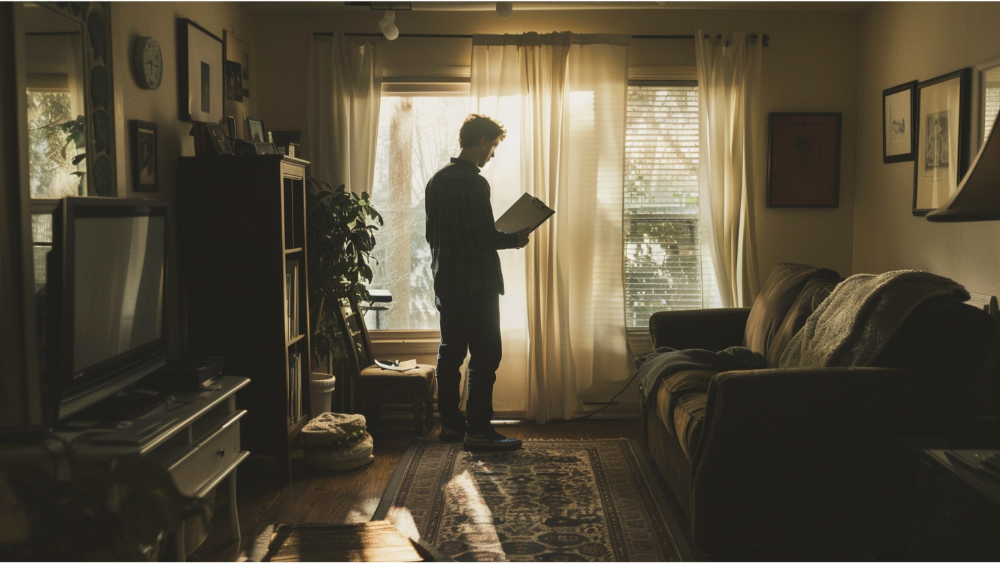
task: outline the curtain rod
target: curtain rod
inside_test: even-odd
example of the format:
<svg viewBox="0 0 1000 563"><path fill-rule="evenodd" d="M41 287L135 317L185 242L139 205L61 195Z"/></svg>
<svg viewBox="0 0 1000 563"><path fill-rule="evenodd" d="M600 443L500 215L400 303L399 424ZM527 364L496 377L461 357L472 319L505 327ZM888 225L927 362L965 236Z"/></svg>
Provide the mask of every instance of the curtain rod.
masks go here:
<svg viewBox="0 0 1000 563"><path fill-rule="evenodd" d="M401 33L398 37L405 38L443 38L472 39L474 35L468 34L409 34ZM689 35L632 35L631 39L694 39L695 35L691 34ZM350 32L343 35L349 37L380 37L384 34L378 33L372 33ZM327 32L314 32L313 36L331 36L335 33ZM763 34L763 46L768 48L769 35ZM750 37L756 39L759 35L751 33ZM705 39L711 36L704 35ZM717 35L718 39L722 35Z"/></svg>

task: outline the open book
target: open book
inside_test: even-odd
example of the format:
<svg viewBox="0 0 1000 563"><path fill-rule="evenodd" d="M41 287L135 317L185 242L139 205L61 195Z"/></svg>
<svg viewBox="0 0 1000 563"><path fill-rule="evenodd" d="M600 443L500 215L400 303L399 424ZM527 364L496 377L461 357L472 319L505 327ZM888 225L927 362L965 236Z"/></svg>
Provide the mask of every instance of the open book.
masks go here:
<svg viewBox="0 0 1000 563"><path fill-rule="evenodd" d="M539 199L525 193L495 222L495 228L500 231L514 233L526 229L534 230L554 214L554 211Z"/></svg>

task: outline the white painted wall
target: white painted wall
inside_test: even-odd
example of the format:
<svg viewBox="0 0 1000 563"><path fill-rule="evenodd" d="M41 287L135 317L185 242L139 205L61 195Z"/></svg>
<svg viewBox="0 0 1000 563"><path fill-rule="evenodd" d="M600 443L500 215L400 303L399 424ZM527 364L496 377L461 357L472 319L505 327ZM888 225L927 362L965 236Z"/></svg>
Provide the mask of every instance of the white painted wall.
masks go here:
<svg viewBox="0 0 1000 563"><path fill-rule="evenodd" d="M914 174L913 162L882 164L882 91L911 80L925 80L1000 57L1000 43L995 32L1000 25L1000 4L993 2L974 3L944 2L876 3L862 14L858 53L857 191L854 213L853 271L877 273L898 269L921 269L949 277L966 286L971 292L994 295L1000 294L1000 222L934 224L911 214Z"/></svg>

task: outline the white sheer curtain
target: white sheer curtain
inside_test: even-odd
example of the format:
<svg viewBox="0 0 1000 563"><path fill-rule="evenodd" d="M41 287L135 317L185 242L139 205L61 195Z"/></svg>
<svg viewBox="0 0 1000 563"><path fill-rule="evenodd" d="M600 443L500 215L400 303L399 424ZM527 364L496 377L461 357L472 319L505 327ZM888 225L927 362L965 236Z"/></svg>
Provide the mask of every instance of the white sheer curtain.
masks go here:
<svg viewBox="0 0 1000 563"><path fill-rule="evenodd" d="M627 346L624 310L622 219L623 201L623 161L629 37L620 35L529 34L473 37L471 91L473 110L502 120L509 134L484 172L492 184L494 212L499 215L524 191L540 198L557 211L533 236L523 255L510 250L501 252L507 292L501 301L504 356L494 396L497 412L523 413L539 422L569 418L581 410L583 400L608 400L635 371Z"/></svg>
<svg viewBox="0 0 1000 563"><path fill-rule="evenodd" d="M383 38L347 37L338 32L332 36L313 36L310 49L307 93L308 143L312 176L335 187L343 184L356 193L372 192L384 58L384 42Z"/></svg>
<svg viewBox="0 0 1000 563"><path fill-rule="evenodd" d="M696 37L696 56L699 84L700 128L700 215L703 235L702 240L707 241L713 256L723 307L750 306L759 289L753 219L753 195L756 189L763 186L763 167L756 164L763 162L763 128L762 113L759 109L762 49L762 41L752 39L745 33L732 33L717 39L705 39L705 35L701 30Z"/></svg>

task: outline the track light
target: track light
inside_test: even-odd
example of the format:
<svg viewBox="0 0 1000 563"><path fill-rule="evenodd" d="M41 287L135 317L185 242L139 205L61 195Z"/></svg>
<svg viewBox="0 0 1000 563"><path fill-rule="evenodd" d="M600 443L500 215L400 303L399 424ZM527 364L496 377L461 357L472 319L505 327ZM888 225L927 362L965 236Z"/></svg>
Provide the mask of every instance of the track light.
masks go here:
<svg viewBox="0 0 1000 563"><path fill-rule="evenodd" d="M496 2L496 11L499 16L503 17L507 17L511 15L513 6L513 2Z"/></svg>
<svg viewBox="0 0 1000 563"><path fill-rule="evenodd" d="M391 11L386 11L385 15L379 23L379 27L387 40L395 40L399 35L399 29L394 23L395 13Z"/></svg>

